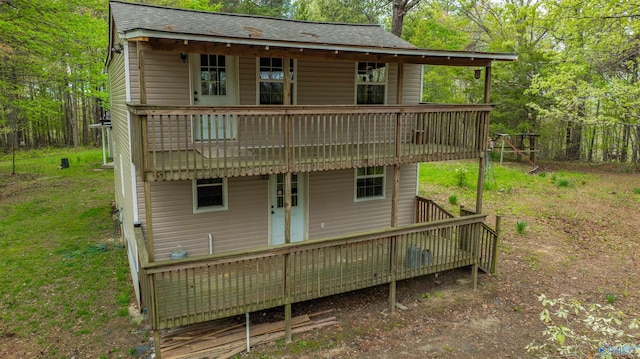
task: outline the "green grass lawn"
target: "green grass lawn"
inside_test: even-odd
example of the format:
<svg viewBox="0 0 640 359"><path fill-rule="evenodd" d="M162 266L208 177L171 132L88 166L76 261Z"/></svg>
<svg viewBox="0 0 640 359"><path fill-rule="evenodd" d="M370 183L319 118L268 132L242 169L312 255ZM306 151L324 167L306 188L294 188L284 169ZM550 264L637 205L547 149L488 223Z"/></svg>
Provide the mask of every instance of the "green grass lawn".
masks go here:
<svg viewBox="0 0 640 359"><path fill-rule="evenodd" d="M100 150L51 149L18 153L16 174L12 175L11 155L0 155L0 303L0 333L6 337L35 338L42 351L51 357L67 357L67 350L75 344L66 342L68 337L75 338L78 343L89 342L98 346L107 339L101 336L116 318L126 319L131 298L131 287L128 277L128 266L125 249L114 237L114 224L112 216L113 186L113 170L101 170L102 154ZM69 158L70 168L59 169L61 158ZM108 343L102 343L105 351L127 351L127 348L109 348Z"/></svg>

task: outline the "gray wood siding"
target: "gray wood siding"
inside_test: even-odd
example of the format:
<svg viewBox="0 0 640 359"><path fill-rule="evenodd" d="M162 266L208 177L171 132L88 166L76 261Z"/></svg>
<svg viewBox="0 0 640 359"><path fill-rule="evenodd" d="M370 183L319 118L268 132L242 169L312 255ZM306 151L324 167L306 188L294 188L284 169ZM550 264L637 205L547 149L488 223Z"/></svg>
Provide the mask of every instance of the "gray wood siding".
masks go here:
<svg viewBox="0 0 640 359"><path fill-rule="evenodd" d="M239 75L238 73L239 83L239 105L254 105L257 103L256 96L256 59L253 57L239 57L238 60Z"/></svg>
<svg viewBox="0 0 640 359"><path fill-rule="evenodd" d="M150 50L143 47L144 54L145 78L147 103L152 104L185 105L190 103L189 74L189 64L182 61L179 54L167 52ZM139 93L139 76L137 47L137 43L129 41L130 80L131 90L131 101L138 104L140 100Z"/></svg>
<svg viewBox="0 0 640 359"><path fill-rule="evenodd" d="M180 246L188 252L190 256L209 254L208 233L213 235L213 253L220 253L252 248L267 245L269 236L268 197L268 182L258 177L228 178L229 209L224 211L193 214L192 181L152 182L152 195L155 254L156 260L167 260L170 256L170 252ZM308 204L309 239L315 239L386 227L390 226L393 168L388 166L386 176L386 198L381 200L354 202L354 170L317 172L309 173ZM399 225L414 223L414 217L417 165L407 165L402 167L399 202ZM142 183L138 187L141 209L144 203L142 199ZM144 211L140 210L140 216L144 223Z"/></svg>
<svg viewBox="0 0 640 359"><path fill-rule="evenodd" d="M180 55L176 53L153 51L145 51L144 55L145 61L145 77L146 85L147 103L152 104L175 105L185 105L190 104L189 69L189 63L181 60Z"/></svg>
<svg viewBox="0 0 640 359"><path fill-rule="evenodd" d="M218 253L251 248L268 245L268 181L262 180L260 176L228 178L228 210L224 211L201 213L193 213L192 181L182 181L152 182L153 224L156 261L170 259L170 253L179 245L188 252L189 256L209 254L208 233L213 235L213 253Z"/></svg>
<svg viewBox="0 0 640 359"><path fill-rule="evenodd" d="M114 159L115 163L114 176L116 201L118 208L122 208L123 224L125 227L126 234L133 234L133 205L131 193L131 175L130 171L131 165L130 142L128 120L128 111L126 107L126 90L124 57L124 53L119 54L115 54L109 66L109 81L111 101L111 106L110 111L112 123L112 133L114 137L115 148Z"/></svg>
<svg viewBox="0 0 640 359"><path fill-rule="evenodd" d="M396 64L388 64L388 69L387 90L387 100L386 104L396 104L397 85L398 65Z"/></svg>
<svg viewBox="0 0 640 359"><path fill-rule="evenodd" d="M421 101L421 83L422 69L421 65L413 64L405 64L404 67L403 102L405 104L419 104Z"/></svg>
<svg viewBox="0 0 640 359"><path fill-rule="evenodd" d="M298 77L297 80L297 105L350 105L354 104L355 88L355 64L352 62L326 62L304 61L301 60L297 62Z"/></svg>
<svg viewBox="0 0 640 359"><path fill-rule="evenodd" d="M137 43L133 42L128 42L128 44L129 72L130 94L132 103L139 103L139 71L138 66L137 47Z"/></svg>
<svg viewBox="0 0 640 359"><path fill-rule="evenodd" d="M123 238L127 243L130 270L138 304L140 299L137 266L138 257L134 231L134 205L135 195L132 191L132 178L135 174L131 173L131 159L129 138L128 115L126 104L126 93L125 52L118 54L114 53L108 69L109 75L109 85L111 101L110 111L112 124L112 133L114 137L114 178L116 205L120 212L122 222Z"/></svg>
<svg viewBox="0 0 640 359"><path fill-rule="evenodd" d="M381 228L390 227L391 215L391 204L393 187L393 167L386 167L386 195L385 199L354 202L354 170L315 172L309 174L309 239L315 239ZM406 165L401 168L401 181L400 185L398 225L410 224L414 222L414 217L417 165Z"/></svg>

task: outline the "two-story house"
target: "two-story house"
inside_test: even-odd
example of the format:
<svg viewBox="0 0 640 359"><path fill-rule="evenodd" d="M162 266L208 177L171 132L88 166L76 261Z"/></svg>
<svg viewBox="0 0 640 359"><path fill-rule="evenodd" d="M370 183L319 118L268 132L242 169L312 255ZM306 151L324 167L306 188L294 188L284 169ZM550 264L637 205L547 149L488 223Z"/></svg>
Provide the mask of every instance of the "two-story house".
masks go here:
<svg viewBox="0 0 640 359"><path fill-rule="evenodd" d="M394 306L396 281L454 268L471 266L475 281L478 266L489 265L496 235L482 223L486 216L481 213L483 175L479 175L476 213L454 219L442 213L437 205L417 196L419 162L474 158L483 170L490 110L489 91L492 61L515 61L515 54L422 50L374 25L319 23L230 14L200 12L115 1L110 3L108 72L110 81L111 115L114 139L115 191L137 299L148 311L153 330L189 324L283 305L287 319L293 303L388 283L390 307ZM471 105L421 104L422 65L461 66L484 73L485 103Z"/></svg>

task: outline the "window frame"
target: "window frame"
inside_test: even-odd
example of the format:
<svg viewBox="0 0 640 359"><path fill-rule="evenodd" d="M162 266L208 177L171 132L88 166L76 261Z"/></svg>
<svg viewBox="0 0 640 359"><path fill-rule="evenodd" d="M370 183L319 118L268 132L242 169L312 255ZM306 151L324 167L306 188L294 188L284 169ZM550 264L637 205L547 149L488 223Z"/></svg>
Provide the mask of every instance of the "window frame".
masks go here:
<svg viewBox="0 0 640 359"><path fill-rule="evenodd" d="M272 105L276 106L284 104L284 96L283 99L283 104L261 104L261 95L260 91L261 89L260 85L262 82L267 83L283 83L283 91L284 89L284 75L281 80L275 79L262 79L260 75L261 71L260 59L281 59L284 66L284 58L272 57L256 57L256 104L266 106ZM297 102L297 59L289 59L292 66L290 69L290 73L292 77L290 81L291 87L291 105L295 105ZM283 70L284 73L284 67Z"/></svg>
<svg viewBox="0 0 640 359"><path fill-rule="evenodd" d="M381 104L387 104L388 96L388 92L389 70L390 70L389 63L375 62L355 62L355 72L354 103L357 105L377 105L379 104L358 103L358 90L360 86L383 86L383 99ZM384 81L380 82L366 81L361 80L359 75L359 63L370 64L383 64L385 69L384 76Z"/></svg>
<svg viewBox="0 0 640 359"><path fill-rule="evenodd" d="M193 213L204 213L211 212L224 211L228 210L228 183L227 178L219 178L223 181L221 183L209 184L198 184L198 179L192 180L192 191ZM220 186L222 189L222 205L206 206L198 207L198 189L206 187L211 187L214 186Z"/></svg>
<svg viewBox="0 0 640 359"><path fill-rule="evenodd" d="M373 166L369 167L362 167L366 169L371 168L382 168L382 174L373 174L359 175L357 171L363 168L356 168L354 171L354 202L360 202L374 200L380 200L386 198L386 187L387 183L386 174L386 166ZM382 178L382 195L370 196L358 197L358 179L365 179L368 178Z"/></svg>

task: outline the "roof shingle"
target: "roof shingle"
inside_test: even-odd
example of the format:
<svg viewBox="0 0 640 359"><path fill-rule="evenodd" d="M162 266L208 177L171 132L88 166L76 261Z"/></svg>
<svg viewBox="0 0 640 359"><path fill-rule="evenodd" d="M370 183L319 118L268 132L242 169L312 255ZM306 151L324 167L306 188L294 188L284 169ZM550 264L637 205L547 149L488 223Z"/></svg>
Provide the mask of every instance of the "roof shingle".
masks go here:
<svg viewBox="0 0 640 359"><path fill-rule="evenodd" d="M139 30L189 35L209 36L218 38L278 41L327 45L367 47L372 47L394 49L416 49L415 46L388 32L379 26L375 25L323 23L234 14L218 13L179 9L140 4L110 1L111 11L117 30L121 33Z"/></svg>

